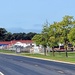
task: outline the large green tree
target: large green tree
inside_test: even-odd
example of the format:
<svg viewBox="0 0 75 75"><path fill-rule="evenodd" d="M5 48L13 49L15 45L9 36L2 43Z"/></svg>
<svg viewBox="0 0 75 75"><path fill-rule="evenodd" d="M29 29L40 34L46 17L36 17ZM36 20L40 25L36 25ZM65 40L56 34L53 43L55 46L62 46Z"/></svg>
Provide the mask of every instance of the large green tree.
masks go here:
<svg viewBox="0 0 75 75"><path fill-rule="evenodd" d="M47 20L45 24L44 22L43 28L41 33L42 37L41 45L43 46L44 50L44 54L47 55L47 46L50 44L48 43L49 37L48 33L49 31L49 24Z"/></svg>
<svg viewBox="0 0 75 75"><path fill-rule="evenodd" d="M47 50L46 49L48 45L48 30L49 32L48 22L46 22L45 24L44 22L43 28L41 33L34 36L34 37L31 39L35 41L37 45L42 45L44 49L44 55L47 55Z"/></svg>
<svg viewBox="0 0 75 75"><path fill-rule="evenodd" d="M59 23L55 22L51 25L50 24L48 35L49 36L48 41L49 46L52 48L53 56L55 56L54 51L54 46L58 46L58 36L59 34L57 26L58 24Z"/></svg>
<svg viewBox="0 0 75 75"><path fill-rule="evenodd" d="M38 39L38 37L36 37L36 40L38 40L36 42L40 42L38 44L41 44L43 47L47 47L47 45L53 48L55 46L59 45L59 43L61 43L64 44L65 52L66 52L66 57L68 57L67 48L69 42L72 42L73 43L75 39L74 39L74 36L73 36L75 32L74 31L75 31L74 27L75 28L75 20L74 20L73 16L68 16L67 14L66 16L63 17L62 21L59 22L55 22L53 24L48 24L48 22L45 23L43 27L42 32L40 33L40 35L38 35L40 37L40 40ZM54 56L54 50L53 50L53 56ZM48 25L50 25L48 26ZM40 41L41 40L41 41ZM46 52L46 51L45 51Z"/></svg>
<svg viewBox="0 0 75 75"><path fill-rule="evenodd" d="M75 27L75 21L73 17L74 16L64 16L62 21L60 23L62 32L61 36L63 37L63 42L65 47L66 57L68 57L67 50L69 40L68 35L69 34L71 29Z"/></svg>
<svg viewBox="0 0 75 75"><path fill-rule="evenodd" d="M67 50L68 43L69 41L68 34L69 34L71 29L75 27L75 21L73 17L74 16L64 16L62 21L58 22L54 22L51 26L50 24L50 29L49 33L50 37L50 46L54 46L60 43L63 43L65 48L66 56L67 57L68 57Z"/></svg>

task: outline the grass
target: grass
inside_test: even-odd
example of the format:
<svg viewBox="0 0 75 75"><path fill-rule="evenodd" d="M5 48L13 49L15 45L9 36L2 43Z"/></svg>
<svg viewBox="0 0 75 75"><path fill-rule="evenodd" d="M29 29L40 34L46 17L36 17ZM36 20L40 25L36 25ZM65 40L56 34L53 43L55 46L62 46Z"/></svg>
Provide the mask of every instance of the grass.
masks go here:
<svg viewBox="0 0 75 75"><path fill-rule="evenodd" d="M29 56L36 57L48 59L57 60L62 61L75 63L75 52L68 52L68 57L65 56L65 52L61 52L60 55L57 51L55 54L55 56L52 56L52 53L48 53L48 55L47 56L40 54L36 54L24 53L20 54L24 56L26 56L24 55Z"/></svg>
<svg viewBox="0 0 75 75"><path fill-rule="evenodd" d="M15 53L15 51L9 50L0 50L1 53Z"/></svg>
<svg viewBox="0 0 75 75"><path fill-rule="evenodd" d="M52 52L48 53L46 57L44 54L35 54L27 53L23 52L25 53L21 52L23 53L18 53L17 55L27 56L34 57L42 58L49 59L62 61L75 63L75 52L68 52L68 57L66 57L65 52L62 52L58 53L60 52L55 52L55 56L52 55ZM1 53L7 53L12 54L16 54L15 51L4 50L0 50Z"/></svg>

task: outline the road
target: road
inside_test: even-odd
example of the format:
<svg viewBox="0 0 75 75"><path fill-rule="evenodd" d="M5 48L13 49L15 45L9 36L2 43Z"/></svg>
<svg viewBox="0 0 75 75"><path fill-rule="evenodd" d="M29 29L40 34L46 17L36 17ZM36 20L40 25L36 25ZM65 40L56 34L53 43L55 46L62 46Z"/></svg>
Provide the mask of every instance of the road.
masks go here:
<svg viewBox="0 0 75 75"><path fill-rule="evenodd" d="M0 54L0 72L4 74L5 75L75 75L75 65L73 64L74 65L71 64L61 63L50 61L43 60L30 58L26 57L17 56L2 54Z"/></svg>

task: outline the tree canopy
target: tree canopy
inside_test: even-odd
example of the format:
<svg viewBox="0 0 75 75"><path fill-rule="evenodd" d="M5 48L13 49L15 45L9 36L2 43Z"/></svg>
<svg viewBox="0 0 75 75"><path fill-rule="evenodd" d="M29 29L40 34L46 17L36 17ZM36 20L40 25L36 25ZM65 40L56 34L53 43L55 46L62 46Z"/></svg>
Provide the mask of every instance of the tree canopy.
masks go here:
<svg viewBox="0 0 75 75"><path fill-rule="evenodd" d="M25 32L21 33L13 33L9 32L4 28L0 28L0 41L5 41L18 40L31 40L35 34L38 34L36 33L31 32L27 33L23 33Z"/></svg>
<svg viewBox="0 0 75 75"><path fill-rule="evenodd" d="M40 37L42 35L42 37L41 38L43 39L42 41L38 40L38 42L40 42L39 44L43 45L43 46L48 46L49 45L50 47L53 47L59 45L59 43L61 43L64 44L64 46L66 51L66 56L67 56L67 46L69 42L75 42L75 36L73 36L75 34L75 20L74 20L73 16L69 16L67 15L63 17L63 19L60 22L55 22L53 24L50 24L48 22L44 24L42 31L38 37L35 35L33 38L35 38L35 36L36 36L36 39L35 42L37 42L36 40L38 39L38 37ZM42 44L42 42L44 43ZM44 44L44 45L43 44Z"/></svg>

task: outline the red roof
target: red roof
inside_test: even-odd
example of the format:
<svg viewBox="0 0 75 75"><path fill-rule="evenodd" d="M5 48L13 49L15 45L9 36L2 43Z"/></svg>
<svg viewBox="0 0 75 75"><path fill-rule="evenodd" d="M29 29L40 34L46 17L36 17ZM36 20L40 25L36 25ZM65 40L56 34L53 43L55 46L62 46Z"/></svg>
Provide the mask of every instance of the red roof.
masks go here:
<svg viewBox="0 0 75 75"><path fill-rule="evenodd" d="M16 42L27 43L33 43L33 41L31 40L13 40L11 41L1 41L0 44L15 44Z"/></svg>

